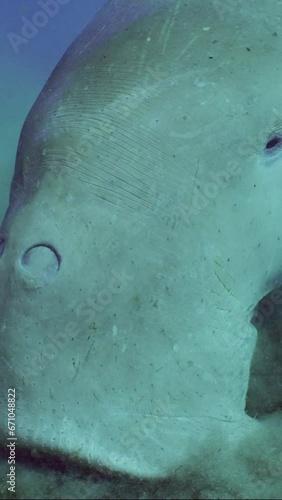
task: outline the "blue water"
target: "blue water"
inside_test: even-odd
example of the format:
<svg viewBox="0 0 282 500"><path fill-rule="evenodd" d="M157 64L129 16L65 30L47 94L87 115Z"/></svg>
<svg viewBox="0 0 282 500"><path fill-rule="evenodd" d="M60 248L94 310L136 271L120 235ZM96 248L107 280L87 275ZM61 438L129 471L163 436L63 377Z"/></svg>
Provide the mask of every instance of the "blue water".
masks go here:
<svg viewBox="0 0 282 500"><path fill-rule="evenodd" d="M9 187L13 171L18 138L24 120L30 108L46 80L68 46L87 24L98 10L105 4L106 0L12 0L11 2L1 1L0 24L0 55L1 59L0 74L0 107L1 111L0 132L1 155L0 160L0 220L7 205Z"/></svg>

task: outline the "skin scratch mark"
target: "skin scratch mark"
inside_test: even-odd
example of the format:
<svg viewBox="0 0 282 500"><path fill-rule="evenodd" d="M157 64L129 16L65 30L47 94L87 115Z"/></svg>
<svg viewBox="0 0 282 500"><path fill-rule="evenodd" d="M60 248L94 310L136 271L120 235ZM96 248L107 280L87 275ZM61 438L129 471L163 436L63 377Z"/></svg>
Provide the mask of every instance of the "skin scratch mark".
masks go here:
<svg viewBox="0 0 282 500"><path fill-rule="evenodd" d="M198 36L194 36L187 46L180 52L176 59L177 63L181 57L187 53L190 48L195 42L199 37Z"/></svg>
<svg viewBox="0 0 282 500"><path fill-rule="evenodd" d="M236 299L238 300L238 298L232 293L231 288L228 287L224 282L222 278L221 278L216 270L214 270L214 273L221 284L226 291ZM226 273L226 272L223 266L223 263L219 257L216 258L218 259L214 259L214 264L218 266L223 273L227 276L233 281L233 279L230 274Z"/></svg>
<svg viewBox="0 0 282 500"><path fill-rule="evenodd" d="M218 272L214 271L215 274L221 284L228 292L229 293L231 294L231 289L227 287L220 277L217 273Z"/></svg>
<svg viewBox="0 0 282 500"><path fill-rule="evenodd" d="M71 382L74 382L75 378L76 379L79 372L79 371L83 365L87 362L89 357L92 350L92 348L95 342L95 339L94 339L87 352L82 362L79 361L77 367L76 366L76 371L72 379L71 378Z"/></svg>
<svg viewBox="0 0 282 500"><path fill-rule="evenodd" d="M166 51L167 47L167 45L169 42L170 33L172 29L172 27L175 21L175 17L180 7L180 3L176 3L174 11L171 16L172 17L168 17L167 21L164 25L164 27L161 33L161 38L163 38L162 47L162 55L164 55Z"/></svg>
<svg viewBox="0 0 282 500"><path fill-rule="evenodd" d="M74 382L74 381L76 378L80 369L80 362L78 362L78 364L76 368L76 371L74 375L71 380L71 383Z"/></svg>
<svg viewBox="0 0 282 500"><path fill-rule="evenodd" d="M95 342L95 339L94 339L87 352L83 362L82 364L83 364L88 361L89 356L91 351L92 351L92 348Z"/></svg>
<svg viewBox="0 0 282 500"><path fill-rule="evenodd" d="M190 201L188 209L188 214L192 213L191 212L191 208L192 204L194 198L193 197L195 185L198 174L199 169L200 165L199 161L198 159L198 163L194 177L192 188L192 192Z"/></svg>

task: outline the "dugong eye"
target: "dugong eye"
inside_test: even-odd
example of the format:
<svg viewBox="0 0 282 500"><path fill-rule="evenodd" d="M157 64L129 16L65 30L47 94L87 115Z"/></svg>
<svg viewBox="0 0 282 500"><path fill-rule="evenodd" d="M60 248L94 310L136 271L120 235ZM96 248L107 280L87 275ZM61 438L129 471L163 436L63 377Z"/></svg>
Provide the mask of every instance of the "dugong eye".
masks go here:
<svg viewBox="0 0 282 500"><path fill-rule="evenodd" d="M282 151L282 134L281 129L278 131L273 131L269 136L266 144L263 151L263 159L266 167L267 166L271 166L275 164L277 160L281 161Z"/></svg>
<svg viewBox="0 0 282 500"><path fill-rule="evenodd" d="M273 134L269 139L265 147L266 154L267 153L275 153L282 148L282 134Z"/></svg>

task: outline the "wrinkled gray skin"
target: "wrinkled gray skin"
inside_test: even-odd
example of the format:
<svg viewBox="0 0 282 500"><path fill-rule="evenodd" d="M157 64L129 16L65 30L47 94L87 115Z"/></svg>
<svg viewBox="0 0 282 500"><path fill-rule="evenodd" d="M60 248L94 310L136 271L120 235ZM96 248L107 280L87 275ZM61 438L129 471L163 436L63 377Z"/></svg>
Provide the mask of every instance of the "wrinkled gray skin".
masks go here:
<svg viewBox="0 0 282 500"><path fill-rule="evenodd" d="M233 486L232 495L244 488L242 456L251 446L265 461L268 456L270 419L259 421L244 414L251 361L257 334L250 322L255 304L275 286L282 270L281 219L282 154L280 147L282 95L281 38L273 36L272 13L282 13L274 0L256 2L220 12L215 2L174 0L140 1L110 1L67 52L51 76L27 118L21 133L9 207L1 229L3 236L0 265L1 325L1 400L6 401L8 387L16 387L18 446L37 451L44 445L49 453L83 461L101 470L119 471L146 478L166 477L184 465L193 469L194 456L215 450L201 465L202 470L224 469L228 455L238 467L240 478ZM245 481L255 482L259 473L247 471ZM6 419L0 418L3 439L7 430ZM281 436L275 442L278 457L281 452ZM277 475L271 486L281 480Z"/></svg>

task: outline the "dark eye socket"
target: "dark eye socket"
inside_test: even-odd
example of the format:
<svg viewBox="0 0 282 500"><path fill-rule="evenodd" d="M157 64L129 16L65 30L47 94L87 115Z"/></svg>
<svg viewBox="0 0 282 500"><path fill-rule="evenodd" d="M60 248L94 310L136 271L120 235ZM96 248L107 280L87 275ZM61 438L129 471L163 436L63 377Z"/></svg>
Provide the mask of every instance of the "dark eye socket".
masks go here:
<svg viewBox="0 0 282 500"><path fill-rule="evenodd" d="M270 138L265 147L265 148L267 151L271 151L282 148L282 136L278 135L275 135Z"/></svg>

